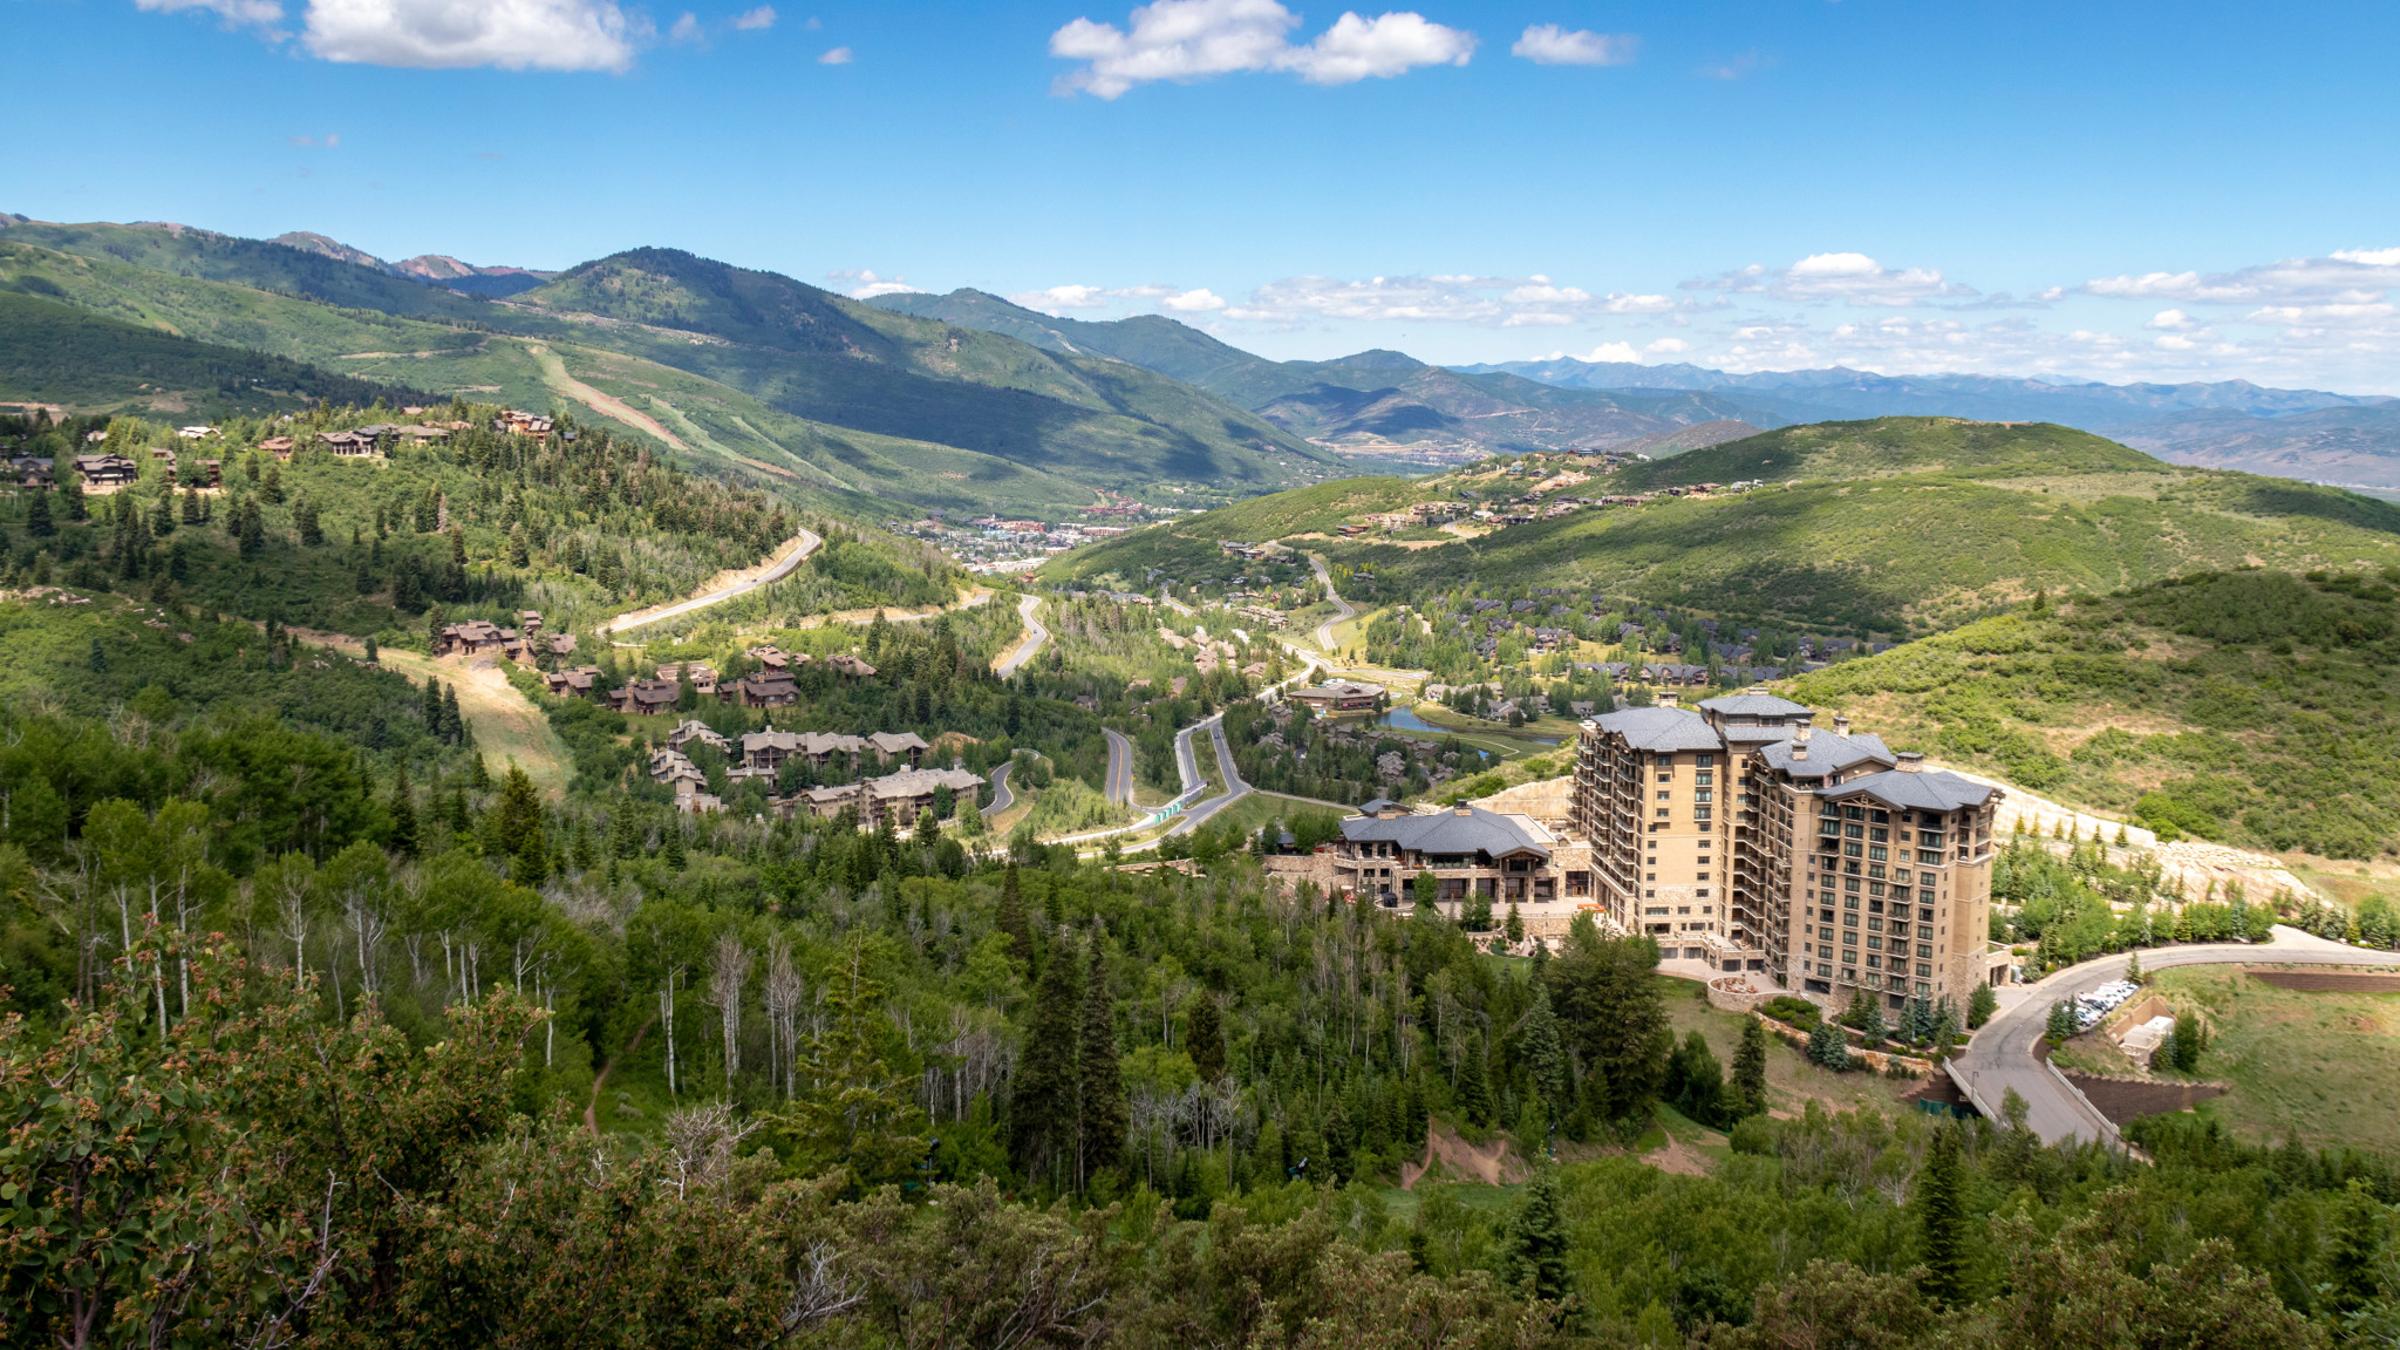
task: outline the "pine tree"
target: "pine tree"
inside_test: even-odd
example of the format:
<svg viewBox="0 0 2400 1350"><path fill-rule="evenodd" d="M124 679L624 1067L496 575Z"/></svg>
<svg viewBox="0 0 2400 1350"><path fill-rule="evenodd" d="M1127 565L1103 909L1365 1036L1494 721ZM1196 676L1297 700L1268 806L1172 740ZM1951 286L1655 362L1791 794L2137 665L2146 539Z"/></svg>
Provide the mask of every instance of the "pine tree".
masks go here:
<svg viewBox="0 0 2400 1350"><path fill-rule="evenodd" d="M1851 1065L1851 1057L1846 1040L1836 1023L1829 1021L1819 1021L1811 1031L1807 1051L1808 1058L1820 1066L1836 1072L1846 1071Z"/></svg>
<svg viewBox="0 0 2400 1350"><path fill-rule="evenodd" d="M1034 956L1031 927L1021 892L1021 883L1017 866L1012 862L1005 868L997 919L999 930L1008 937L1011 954L1030 969Z"/></svg>
<svg viewBox="0 0 2400 1350"><path fill-rule="evenodd" d="M1761 1114L1766 1108L1767 1064L1767 1036L1762 1024L1754 1017L1745 1020L1742 1036L1733 1063L1731 1086L1733 1111L1742 1116Z"/></svg>
<svg viewBox="0 0 2400 1350"><path fill-rule="evenodd" d="M1519 905L1513 900L1507 908L1503 931L1507 942L1512 948L1523 941L1525 937L1525 928Z"/></svg>
<svg viewBox="0 0 2400 1350"><path fill-rule="evenodd" d="M31 494L27 505L26 522L29 533L36 538L46 538L54 536L56 532L48 493L36 491Z"/></svg>
<svg viewBox="0 0 2400 1350"><path fill-rule="evenodd" d="M2380 1296L2383 1209L2364 1179L2353 1178L2335 1205L2333 1232L2325 1254L2326 1280L2320 1287L2327 1309L2345 1316L2357 1313Z"/></svg>
<svg viewBox="0 0 2400 1350"><path fill-rule="evenodd" d="M680 823L671 821L664 832L665 836L662 851L663 860L672 871L681 872L686 864L686 852Z"/></svg>
<svg viewBox="0 0 2400 1350"><path fill-rule="evenodd" d="M1995 991L1989 984L1979 983L1970 997L1967 1016L1967 1025L1970 1029L1981 1028L1997 1010L1997 999Z"/></svg>
<svg viewBox="0 0 2400 1350"><path fill-rule="evenodd" d="M1469 1036L1463 1051L1455 1085L1457 1103L1462 1116L1471 1125L1483 1125L1491 1119L1493 1108L1486 1067L1487 1052L1482 1036Z"/></svg>
<svg viewBox="0 0 2400 1350"><path fill-rule="evenodd" d="M1545 1103L1551 1122L1561 1121L1572 1109L1570 1070L1557 1019L1552 1009L1547 989L1537 981L1534 986L1533 1001L1524 1022L1520 1044L1521 1052L1534 1087Z"/></svg>
<svg viewBox="0 0 2400 1350"><path fill-rule="evenodd" d="M2073 1037L2076 1031L2072 1014L2067 1004L2061 1001L2053 1003L2047 1017L2045 1037L2049 1044L2056 1046Z"/></svg>
<svg viewBox="0 0 2400 1350"><path fill-rule="evenodd" d="M1224 1074L1227 1058L1217 1003L1213 995L1204 990L1193 995L1186 1009L1186 1050L1203 1082L1213 1082Z"/></svg>
<svg viewBox="0 0 2400 1350"><path fill-rule="evenodd" d="M1094 1175L1116 1166L1122 1157L1129 1118L1118 1055L1113 1002L1097 937L1086 983L1079 1050L1081 1169L1086 1186Z"/></svg>
<svg viewBox="0 0 2400 1350"><path fill-rule="evenodd" d="M861 1185L904 1181L913 1178L931 1145L910 1076L895 1072L877 1037L889 1033L889 1021L880 1015L883 990L865 975L864 937L853 935L842 975L829 983L822 994L826 1029L810 1039L798 1062L796 1077L809 1086L777 1120L810 1171L844 1165Z"/></svg>
<svg viewBox="0 0 2400 1350"><path fill-rule="evenodd" d="M511 876L524 885L538 885L548 874L548 852L539 793L524 770L512 760L505 774L494 810L494 835L501 853L511 860Z"/></svg>
<svg viewBox="0 0 2400 1350"><path fill-rule="evenodd" d="M403 766L396 773L392 789L390 812L392 822L389 837L389 844L392 852L403 858L414 856L418 841L418 828L412 794L406 770Z"/></svg>
<svg viewBox="0 0 2400 1350"><path fill-rule="evenodd" d="M1079 1037L1077 959L1073 944L1062 938L1052 942L1035 994L1010 1092L1009 1113L1014 1152L1028 1175L1060 1181L1060 1165L1072 1156L1079 1132L1076 1061Z"/></svg>
<svg viewBox="0 0 2400 1350"><path fill-rule="evenodd" d="M1555 1178L1547 1171L1535 1178L1511 1227L1507 1268L1509 1283L1536 1299L1553 1304L1566 1300L1571 1286L1566 1257L1568 1243Z"/></svg>
<svg viewBox="0 0 2400 1350"><path fill-rule="evenodd" d="M1966 1301L1968 1221L1964 1209L1964 1173L1957 1128L1947 1124L1937 1127L1927 1159L1916 1180L1912 1201L1917 1211L1921 1274L1920 1287L1929 1298L1949 1306Z"/></svg>
<svg viewBox="0 0 2400 1350"><path fill-rule="evenodd" d="M2196 1015L2180 1012L2175 1019L2169 1043L2172 1064L2178 1071L2191 1072L2196 1069L2203 1046L2202 1030Z"/></svg>

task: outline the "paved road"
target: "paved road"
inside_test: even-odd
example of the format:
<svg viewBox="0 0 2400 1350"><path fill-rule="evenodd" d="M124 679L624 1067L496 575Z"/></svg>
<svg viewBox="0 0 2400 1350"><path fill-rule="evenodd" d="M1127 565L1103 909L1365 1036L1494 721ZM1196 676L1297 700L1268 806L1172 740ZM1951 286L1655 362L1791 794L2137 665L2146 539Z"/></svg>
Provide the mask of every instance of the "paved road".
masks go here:
<svg viewBox="0 0 2400 1350"><path fill-rule="evenodd" d="M742 581L666 606L634 611L610 620L601 627L602 634L623 632L694 612L746 593L788 576L823 544L823 539L811 531L802 528L785 550L762 571Z"/></svg>
<svg viewBox="0 0 2400 1350"><path fill-rule="evenodd" d="M1216 814L1249 794L1253 790L1240 776L1224 732L1221 712L1178 733L1178 758L1189 759L1193 754L1193 741L1198 733L1205 731L1210 738L1217 766L1220 792L1193 805L1166 834L1181 835L1192 833ZM1192 780L1188 775L1185 780L1188 785Z"/></svg>
<svg viewBox="0 0 2400 1350"><path fill-rule="evenodd" d="M1025 629L1025 636L1012 651L994 663L994 672L1003 679L1008 678L1040 652L1050 639L1049 630L1035 617L1041 599L1033 595L1024 595L1020 600L1018 610Z"/></svg>
<svg viewBox="0 0 2400 1350"><path fill-rule="evenodd" d="M1105 780L1105 797L1112 805L1127 805L1131 803L1133 791L1132 760L1132 745L1129 739L1115 729L1103 728L1103 734L1108 744L1108 765Z"/></svg>
<svg viewBox="0 0 2400 1350"><path fill-rule="evenodd" d="M1013 759L993 768L989 776L991 789L989 802L978 810L984 818L989 819L996 817L1011 807L1014 801L1013 792L1009 785L1009 779L1014 763Z"/></svg>
<svg viewBox="0 0 2400 1350"><path fill-rule="evenodd" d="M1338 611L1335 617L1319 625L1313 633L1319 647L1330 656L1334 650L1333 629L1335 625L1355 617L1358 610L1336 592L1326 561L1321 555L1309 554L1308 559L1315 576L1322 585L1328 599Z"/></svg>
<svg viewBox="0 0 2400 1350"><path fill-rule="evenodd" d="M2052 1004L2124 977L2129 957L2120 954L2076 965L2038 981L1976 1033L1967 1050L1951 1062L1950 1073L1977 1104L1997 1116L2007 1090L2013 1089L2027 1103L2027 1124L2044 1142L2114 1140L2114 1127L2080 1094L2067 1085L2036 1053ZM2213 944L2143 950L2141 957L2145 970L2210 964L2376 966L2400 965L2395 955L2349 947L2280 925L2269 945Z"/></svg>

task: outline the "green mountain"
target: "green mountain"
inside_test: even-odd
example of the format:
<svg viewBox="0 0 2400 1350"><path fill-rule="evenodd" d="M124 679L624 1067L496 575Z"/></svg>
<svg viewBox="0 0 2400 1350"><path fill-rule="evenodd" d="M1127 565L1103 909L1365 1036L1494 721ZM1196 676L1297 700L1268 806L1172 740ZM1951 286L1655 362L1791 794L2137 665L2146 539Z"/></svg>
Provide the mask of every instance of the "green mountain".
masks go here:
<svg viewBox="0 0 2400 1350"><path fill-rule="evenodd" d="M291 247L166 225L62 225L16 220L0 231L0 282L125 320L423 388L542 406L562 400L730 470L853 498L856 510L960 509L1059 512L1089 503L1094 488L1147 492L1173 485L1205 502L1325 476L1332 457L1201 391L1122 362L1063 356L997 336L886 313L772 273L744 270L664 249L642 249L596 261L505 301L480 300L345 258L341 247Z"/></svg>
<svg viewBox="0 0 2400 1350"><path fill-rule="evenodd" d="M1317 470L1331 458L1238 409L1126 363L1060 355L993 334L887 313L778 274L742 269L668 249L640 249L591 262L517 298L522 305L559 314L593 315L616 322L608 344L718 379L793 414L836 425L978 451L1118 489L1139 489L1161 479L1266 487ZM691 333L722 340L693 344Z"/></svg>
<svg viewBox="0 0 2400 1350"><path fill-rule="evenodd" d="M1506 373L1470 374L1427 364L1400 352L1377 349L1327 361L1275 361L1243 351L1169 318L1148 315L1104 322L1055 318L976 290L945 294L899 293L869 302L875 307L1004 335L1055 352L1113 357L1194 385L1309 439L1344 449L1370 451L1395 447L1448 453L1453 458L1646 440L1662 443L1682 427L1747 418L1752 423L1786 420L1713 394L1666 390L1608 391L1560 388Z"/></svg>
<svg viewBox="0 0 2400 1350"><path fill-rule="evenodd" d="M429 401L432 396L275 355L188 339L160 329L110 318L35 294L0 290L0 398L208 419L233 413L295 408L316 402L357 403Z"/></svg>
<svg viewBox="0 0 2400 1350"><path fill-rule="evenodd" d="M1886 734L2070 803L2131 817L2162 832L2342 858L2389 858L2400 842L2400 675L2400 568L2299 576L2260 570L2200 574L2116 594L2016 611L1799 678L1792 695L1816 706L1842 709Z"/></svg>
<svg viewBox="0 0 2400 1350"><path fill-rule="evenodd" d="M1094 485L1154 486L1177 462L1193 469L1201 501L1222 500L1244 469L1152 421L1071 406L1032 394L892 371L892 367L695 340L692 333L448 295L437 303L476 316L476 323L315 301L288 286L330 268L345 286L316 288L396 305L430 288L278 246L221 247L222 236L199 237L180 268L128 263L107 249L77 254L30 245L0 231L0 287L56 300L126 323L318 365L382 383L538 408L568 406L655 440L693 464L767 484L830 510L874 519L934 507L970 515L992 510L1043 514L1089 503ZM924 397L976 440L1022 450L1024 461L966 446L798 416L745 389L673 363L713 366L734 379L814 380L821 409L889 425L862 390L881 388L887 398ZM252 251L274 265L253 285L206 277ZM140 395L139 378L90 389L89 408L117 407ZM129 227L108 238L156 246L136 253L149 263L178 237ZM1146 376L1136 394L1174 413L1181 386ZM1262 488L1283 480L1270 475L1297 458L1264 454L1248 466ZM1206 429L1223 425L1217 409L1191 418ZM1018 346L1016 352L1046 363L1046 355Z"/></svg>
<svg viewBox="0 0 2400 1350"><path fill-rule="evenodd" d="M1214 566L1215 539L1262 540L1314 534L1306 547L1375 571L1382 596L1452 592L1515 597L1549 586L1804 630L1905 635L1935 632L2045 592L2108 592L2202 570L2261 564L2295 569L2400 561L2400 507L2340 491L2251 475L2176 467L2100 438L2056 426L1979 424L1946 419L1886 419L1786 429L1596 476L1561 495L1590 499L1710 482L1766 480L1759 488L1591 508L1531 523L1393 542L1330 537L1342 524L1410 500L1476 497L1500 506L1533 482L1483 469L1409 483L1371 480L1349 496L1338 485L1257 499L1130 534L1058 560L1053 576L1141 582L1153 570L1197 576Z"/></svg>

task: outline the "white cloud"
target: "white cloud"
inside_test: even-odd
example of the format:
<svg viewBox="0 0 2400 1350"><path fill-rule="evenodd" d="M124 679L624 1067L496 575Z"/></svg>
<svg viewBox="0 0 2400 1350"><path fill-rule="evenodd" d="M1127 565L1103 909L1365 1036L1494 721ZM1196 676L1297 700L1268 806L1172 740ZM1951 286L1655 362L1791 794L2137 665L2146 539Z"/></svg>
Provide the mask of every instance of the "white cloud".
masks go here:
<svg viewBox="0 0 2400 1350"><path fill-rule="evenodd" d="M852 49L846 45L832 48L823 53L818 59L819 64L836 66L852 64L854 57Z"/></svg>
<svg viewBox="0 0 2400 1350"><path fill-rule="evenodd" d="M1466 65L1477 42L1472 34L1435 23L1414 12L1389 12L1369 19L1348 11L1314 41L1295 45L1289 38L1301 19L1277 0L1155 0L1132 11L1124 28L1081 16L1056 30L1049 41L1052 56L1084 64L1056 82L1060 93L1083 92L1110 101L1140 84L1158 81L1187 82L1231 73L1281 71L1320 85L1394 76L1425 65Z"/></svg>
<svg viewBox="0 0 2400 1350"><path fill-rule="evenodd" d="M1549 311L1517 311L1507 315L1501 322L1502 328L1535 327L1562 327L1571 325L1574 321L1571 315Z"/></svg>
<svg viewBox="0 0 2400 1350"><path fill-rule="evenodd" d="M2182 309L2171 308L2158 311L2145 326L2154 330L2174 331L2187 329L2193 326L2190 317Z"/></svg>
<svg viewBox="0 0 2400 1350"><path fill-rule="evenodd" d="M228 26L269 26L282 22L284 12L278 0L135 0L136 8L142 11L157 13L202 12L217 14Z"/></svg>
<svg viewBox="0 0 2400 1350"><path fill-rule="evenodd" d="M422 68L496 67L510 70L623 71L631 65L638 42L652 29L606 0L310 0L301 41L312 54L328 61Z"/></svg>
<svg viewBox="0 0 2400 1350"><path fill-rule="evenodd" d="M696 15L688 11L680 15L670 27L668 35L671 42L686 43L698 41L702 37L701 25Z"/></svg>
<svg viewBox="0 0 2400 1350"><path fill-rule="evenodd" d="M1738 54L1727 60L1703 66L1701 72L1705 77L1725 81L1734 81L1743 79L1773 64L1772 58L1767 57L1755 50L1749 50Z"/></svg>
<svg viewBox="0 0 2400 1350"><path fill-rule="evenodd" d="M1938 269L1920 267L1888 268L1871 256L1853 250L1808 255L1780 272L1755 263L1731 272L1683 282L1683 289L1764 296L1790 302L1850 303L1863 305L1908 306L1923 300L1972 298L1978 294L1973 288L1946 280Z"/></svg>
<svg viewBox="0 0 2400 1350"><path fill-rule="evenodd" d="M1652 294L1629 294L1611 293L1602 304L1609 313L1622 314L1654 314L1670 312L1677 306L1668 296Z"/></svg>
<svg viewBox="0 0 2400 1350"><path fill-rule="evenodd" d="M1648 343L1645 350L1654 355L1679 355L1690 351L1692 344L1682 339L1671 337L1663 337Z"/></svg>
<svg viewBox="0 0 2400 1350"><path fill-rule="evenodd" d="M1011 302L1027 308L1054 313L1065 310L1104 308L1110 302L1110 295L1106 288L1082 284L1060 284L1039 291L1018 293L1008 297Z"/></svg>
<svg viewBox="0 0 2400 1350"><path fill-rule="evenodd" d="M289 137L289 143L295 147L319 149L334 149L339 147L341 140L339 133L328 133L321 136L302 134Z"/></svg>
<svg viewBox="0 0 2400 1350"><path fill-rule="evenodd" d="M1169 310L1187 313L1220 311L1226 308L1226 301L1207 288L1203 287L1160 297L1160 303Z"/></svg>
<svg viewBox="0 0 2400 1350"><path fill-rule="evenodd" d="M1540 24L1527 27L1511 49L1513 55L1539 64L1550 65L1610 66L1630 63L1634 56L1637 42L1632 36L1599 34L1588 30L1568 30L1557 24Z"/></svg>
<svg viewBox="0 0 2400 1350"><path fill-rule="evenodd" d="M736 16L732 21L733 28L739 31L762 31L773 27L779 17L772 5L762 5Z"/></svg>
<svg viewBox="0 0 2400 1350"><path fill-rule="evenodd" d="M1575 359L1590 363L1639 363L1641 354L1630 344L1622 341L1613 341L1600 344Z"/></svg>
<svg viewBox="0 0 2400 1350"><path fill-rule="evenodd" d="M883 295L916 292L922 289L900 278L882 276L870 269L852 269L828 273L827 280L847 288L847 293L854 299L870 299Z"/></svg>
<svg viewBox="0 0 2400 1350"><path fill-rule="evenodd" d="M2325 258L2295 258L2218 273L2152 271L2091 279L2081 288L2090 295L2111 298L2159 298L2211 304L2359 304L2376 302L2400 283L2400 249L2383 250L2340 250Z"/></svg>
<svg viewBox="0 0 2400 1350"><path fill-rule="evenodd" d="M2396 312L2394 304L2379 302L2366 303L2351 302L2314 305L2263 306L2246 316L2249 322L2315 325L2335 325L2371 323L2392 318Z"/></svg>
<svg viewBox="0 0 2400 1350"><path fill-rule="evenodd" d="M2400 247L2394 248L2337 250L2330 255L2334 260L2355 264L2378 267L2400 267Z"/></svg>

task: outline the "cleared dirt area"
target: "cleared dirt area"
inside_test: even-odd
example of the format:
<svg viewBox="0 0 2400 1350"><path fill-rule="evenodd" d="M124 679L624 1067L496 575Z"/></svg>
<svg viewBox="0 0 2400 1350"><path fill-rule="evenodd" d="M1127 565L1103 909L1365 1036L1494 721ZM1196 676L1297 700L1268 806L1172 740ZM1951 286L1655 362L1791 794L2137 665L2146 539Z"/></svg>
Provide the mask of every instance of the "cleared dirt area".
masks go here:
<svg viewBox="0 0 2400 1350"><path fill-rule="evenodd" d="M2225 1095L2227 1088L2209 1083L2122 1080L2068 1072L2067 1077L2111 1122L2121 1125L2144 1116L2190 1109L2198 1103Z"/></svg>
<svg viewBox="0 0 2400 1350"><path fill-rule="evenodd" d="M2357 972L2335 971L2271 970L2250 969L2243 972L2253 979L2281 989L2305 992L2341 992L2379 994L2400 994L2400 972Z"/></svg>
<svg viewBox="0 0 2400 1350"><path fill-rule="evenodd" d="M1401 1188L1409 1191L1430 1174L1437 1180L1478 1182L1487 1185L1513 1184L1525 1180L1530 1171L1502 1137L1477 1146L1439 1124L1429 1124L1426 1151L1420 1160L1402 1165Z"/></svg>
<svg viewBox="0 0 2400 1350"><path fill-rule="evenodd" d="M472 666L459 658L436 658L385 648L379 654L379 662L421 685L429 678L438 678L456 688L462 717L474 735L476 746L496 773L512 759L548 798L563 797L572 771L569 756L542 713L489 657Z"/></svg>
<svg viewBox="0 0 2400 1350"><path fill-rule="evenodd" d="M689 453L692 446L656 419L576 378L566 370L563 360L544 344L528 341L525 346L541 370L546 384L555 391L584 404L601 415L649 434L676 449Z"/></svg>

